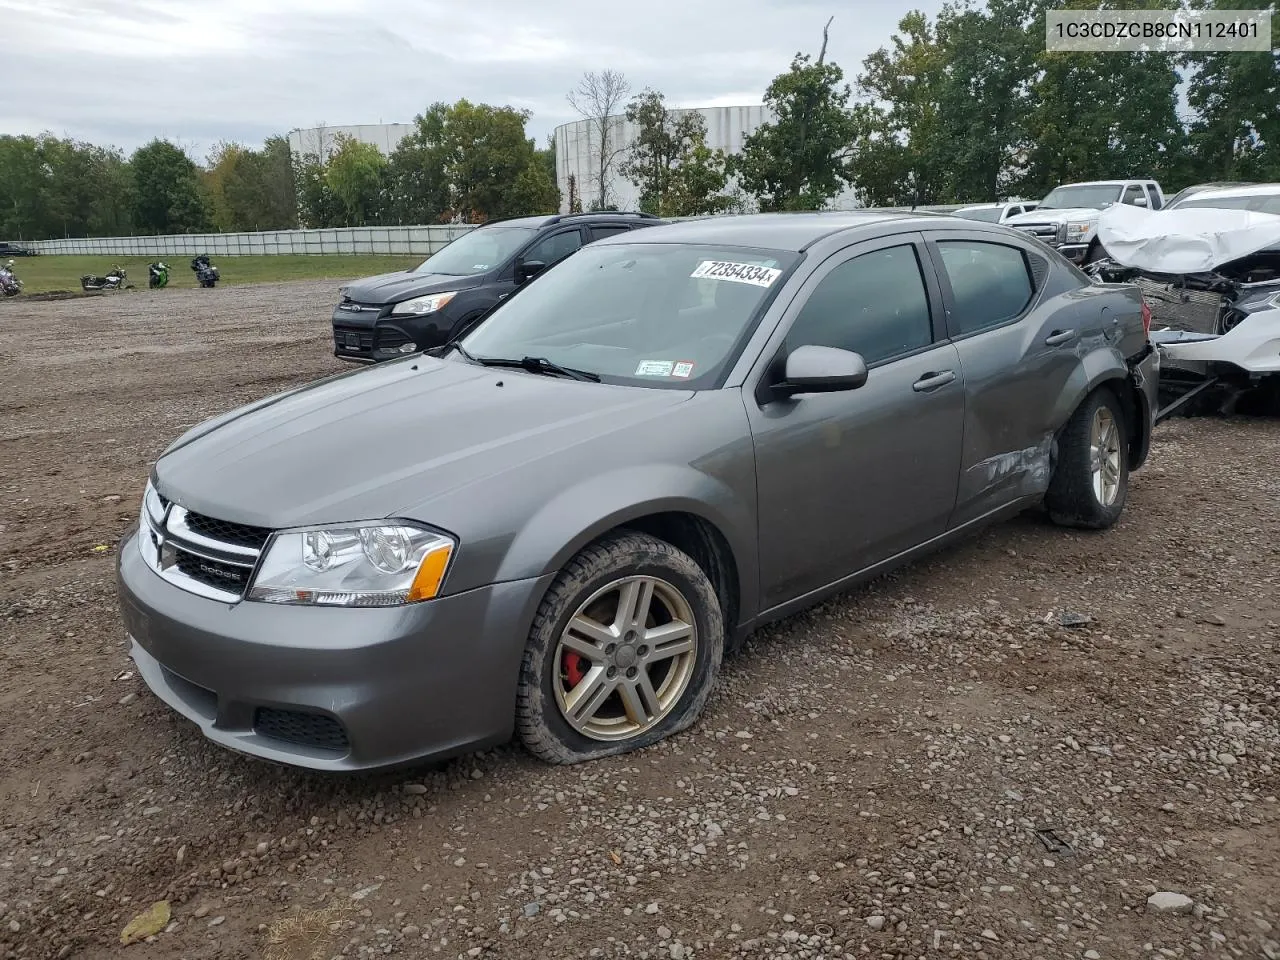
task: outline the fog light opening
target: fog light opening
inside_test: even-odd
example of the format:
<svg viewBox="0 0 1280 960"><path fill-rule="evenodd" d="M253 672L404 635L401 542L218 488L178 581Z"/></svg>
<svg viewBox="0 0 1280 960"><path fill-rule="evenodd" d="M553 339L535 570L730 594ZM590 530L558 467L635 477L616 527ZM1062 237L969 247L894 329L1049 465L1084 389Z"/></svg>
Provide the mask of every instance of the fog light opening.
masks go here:
<svg viewBox="0 0 1280 960"><path fill-rule="evenodd" d="M398 349L400 353L405 354L414 353L417 349L417 345L413 341L400 346Z"/></svg>

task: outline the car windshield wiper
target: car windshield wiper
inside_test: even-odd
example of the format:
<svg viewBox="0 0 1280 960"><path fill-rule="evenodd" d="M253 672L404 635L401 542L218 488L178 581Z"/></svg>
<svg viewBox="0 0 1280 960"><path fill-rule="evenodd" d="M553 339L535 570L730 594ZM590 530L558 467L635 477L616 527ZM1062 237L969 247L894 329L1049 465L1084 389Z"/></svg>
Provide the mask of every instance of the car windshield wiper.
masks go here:
<svg viewBox="0 0 1280 960"><path fill-rule="evenodd" d="M528 372L583 381L600 382L600 376L590 372L562 366L542 357L527 356L520 358L475 357L463 352L464 356L481 365L493 367L503 367L524 369ZM459 345L459 351L464 350Z"/></svg>

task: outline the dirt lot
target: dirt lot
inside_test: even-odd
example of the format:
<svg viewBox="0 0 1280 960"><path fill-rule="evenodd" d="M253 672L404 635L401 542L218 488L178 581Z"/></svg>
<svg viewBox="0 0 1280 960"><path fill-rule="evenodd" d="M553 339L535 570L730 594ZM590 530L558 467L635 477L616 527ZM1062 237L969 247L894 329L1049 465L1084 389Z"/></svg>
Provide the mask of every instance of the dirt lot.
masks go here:
<svg viewBox="0 0 1280 960"><path fill-rule="evenodd" d="M270 767L214 748L148 693L131 671L114 603L111 549L136 512L147 465L182 429L223 409L339 368L327 350L327 316L333 282L171 293L162 300L129 293L88 301L0 305L0 957L285 958L380 955L519 958L938 957L993 958L1280 957L1280 590L1280 422L1187 420L1162 426L1150 465L1136 477L1123 524L1102 536L1065 533L1029 516L758 636L731 666L702 723L687 735L637 755L569 769L545 768L512 748L405 775L335 779ZM161 898L173 904L169 928L149 942L118 946L126 923ZM1188 912L1158 912L1147 900L1158 891L1190 897ZM1082 626L1062 626L1063 613L1093 618Z"/></svg>

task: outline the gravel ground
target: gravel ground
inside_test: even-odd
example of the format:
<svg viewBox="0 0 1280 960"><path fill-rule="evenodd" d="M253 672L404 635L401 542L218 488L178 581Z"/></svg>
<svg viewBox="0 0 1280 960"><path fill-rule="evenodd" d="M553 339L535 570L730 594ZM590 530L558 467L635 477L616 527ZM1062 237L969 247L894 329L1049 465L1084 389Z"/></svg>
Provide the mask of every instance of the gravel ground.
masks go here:
<svg viewBox="0 0 1280 960"><path fill-rule="evenodd" d="M512 747L405 774L336 779L269 766L214 748L148 693L131 670L114 604L111 549L135 513L148 462L186 426L240 403L338 369L327 348L332 281L0 306L0 957L317 958L348 956L563 958L989 958L1280 957L1280 630L1280 422L1246 419L1177 421L1161 427L1149 467L1136 476L1123 523L1103 535L1070 534L1029 515L761 634L731 663L703 721L690 732L641 753L573 768L545 768ZM120 947L122 928L157 900L169 900L172 919L151 940Z"/></svg>

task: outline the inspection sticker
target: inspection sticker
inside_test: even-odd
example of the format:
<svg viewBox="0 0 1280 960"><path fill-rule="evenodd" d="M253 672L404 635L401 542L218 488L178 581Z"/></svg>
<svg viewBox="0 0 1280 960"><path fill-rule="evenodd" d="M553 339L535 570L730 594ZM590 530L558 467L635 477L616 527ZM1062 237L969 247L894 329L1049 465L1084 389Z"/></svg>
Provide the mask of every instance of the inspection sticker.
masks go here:
<svg viewBox="0 0 1280 960"><path fill-rule="evenodd" d="M636 376L653 376L666 377L672 375L675 362L670 361L646 360L640 362L637 367L635 373Z"/></svg>
<svg viewBox="0 0 1280 960"><path fill-rule="evenodd" d="M671 374L671 376L679 378L689 378L692 374L694 367L694 363L689 361L679 361L674 364Z"/></svg>
<svg viewBox="0 0 1280 960"><path fill-rule="evenodd" d="M762 266L755 264L724 261L701 261L690 275L691 278L720 280L750 284L768 288L781 273L780 269Z"/></svg>

